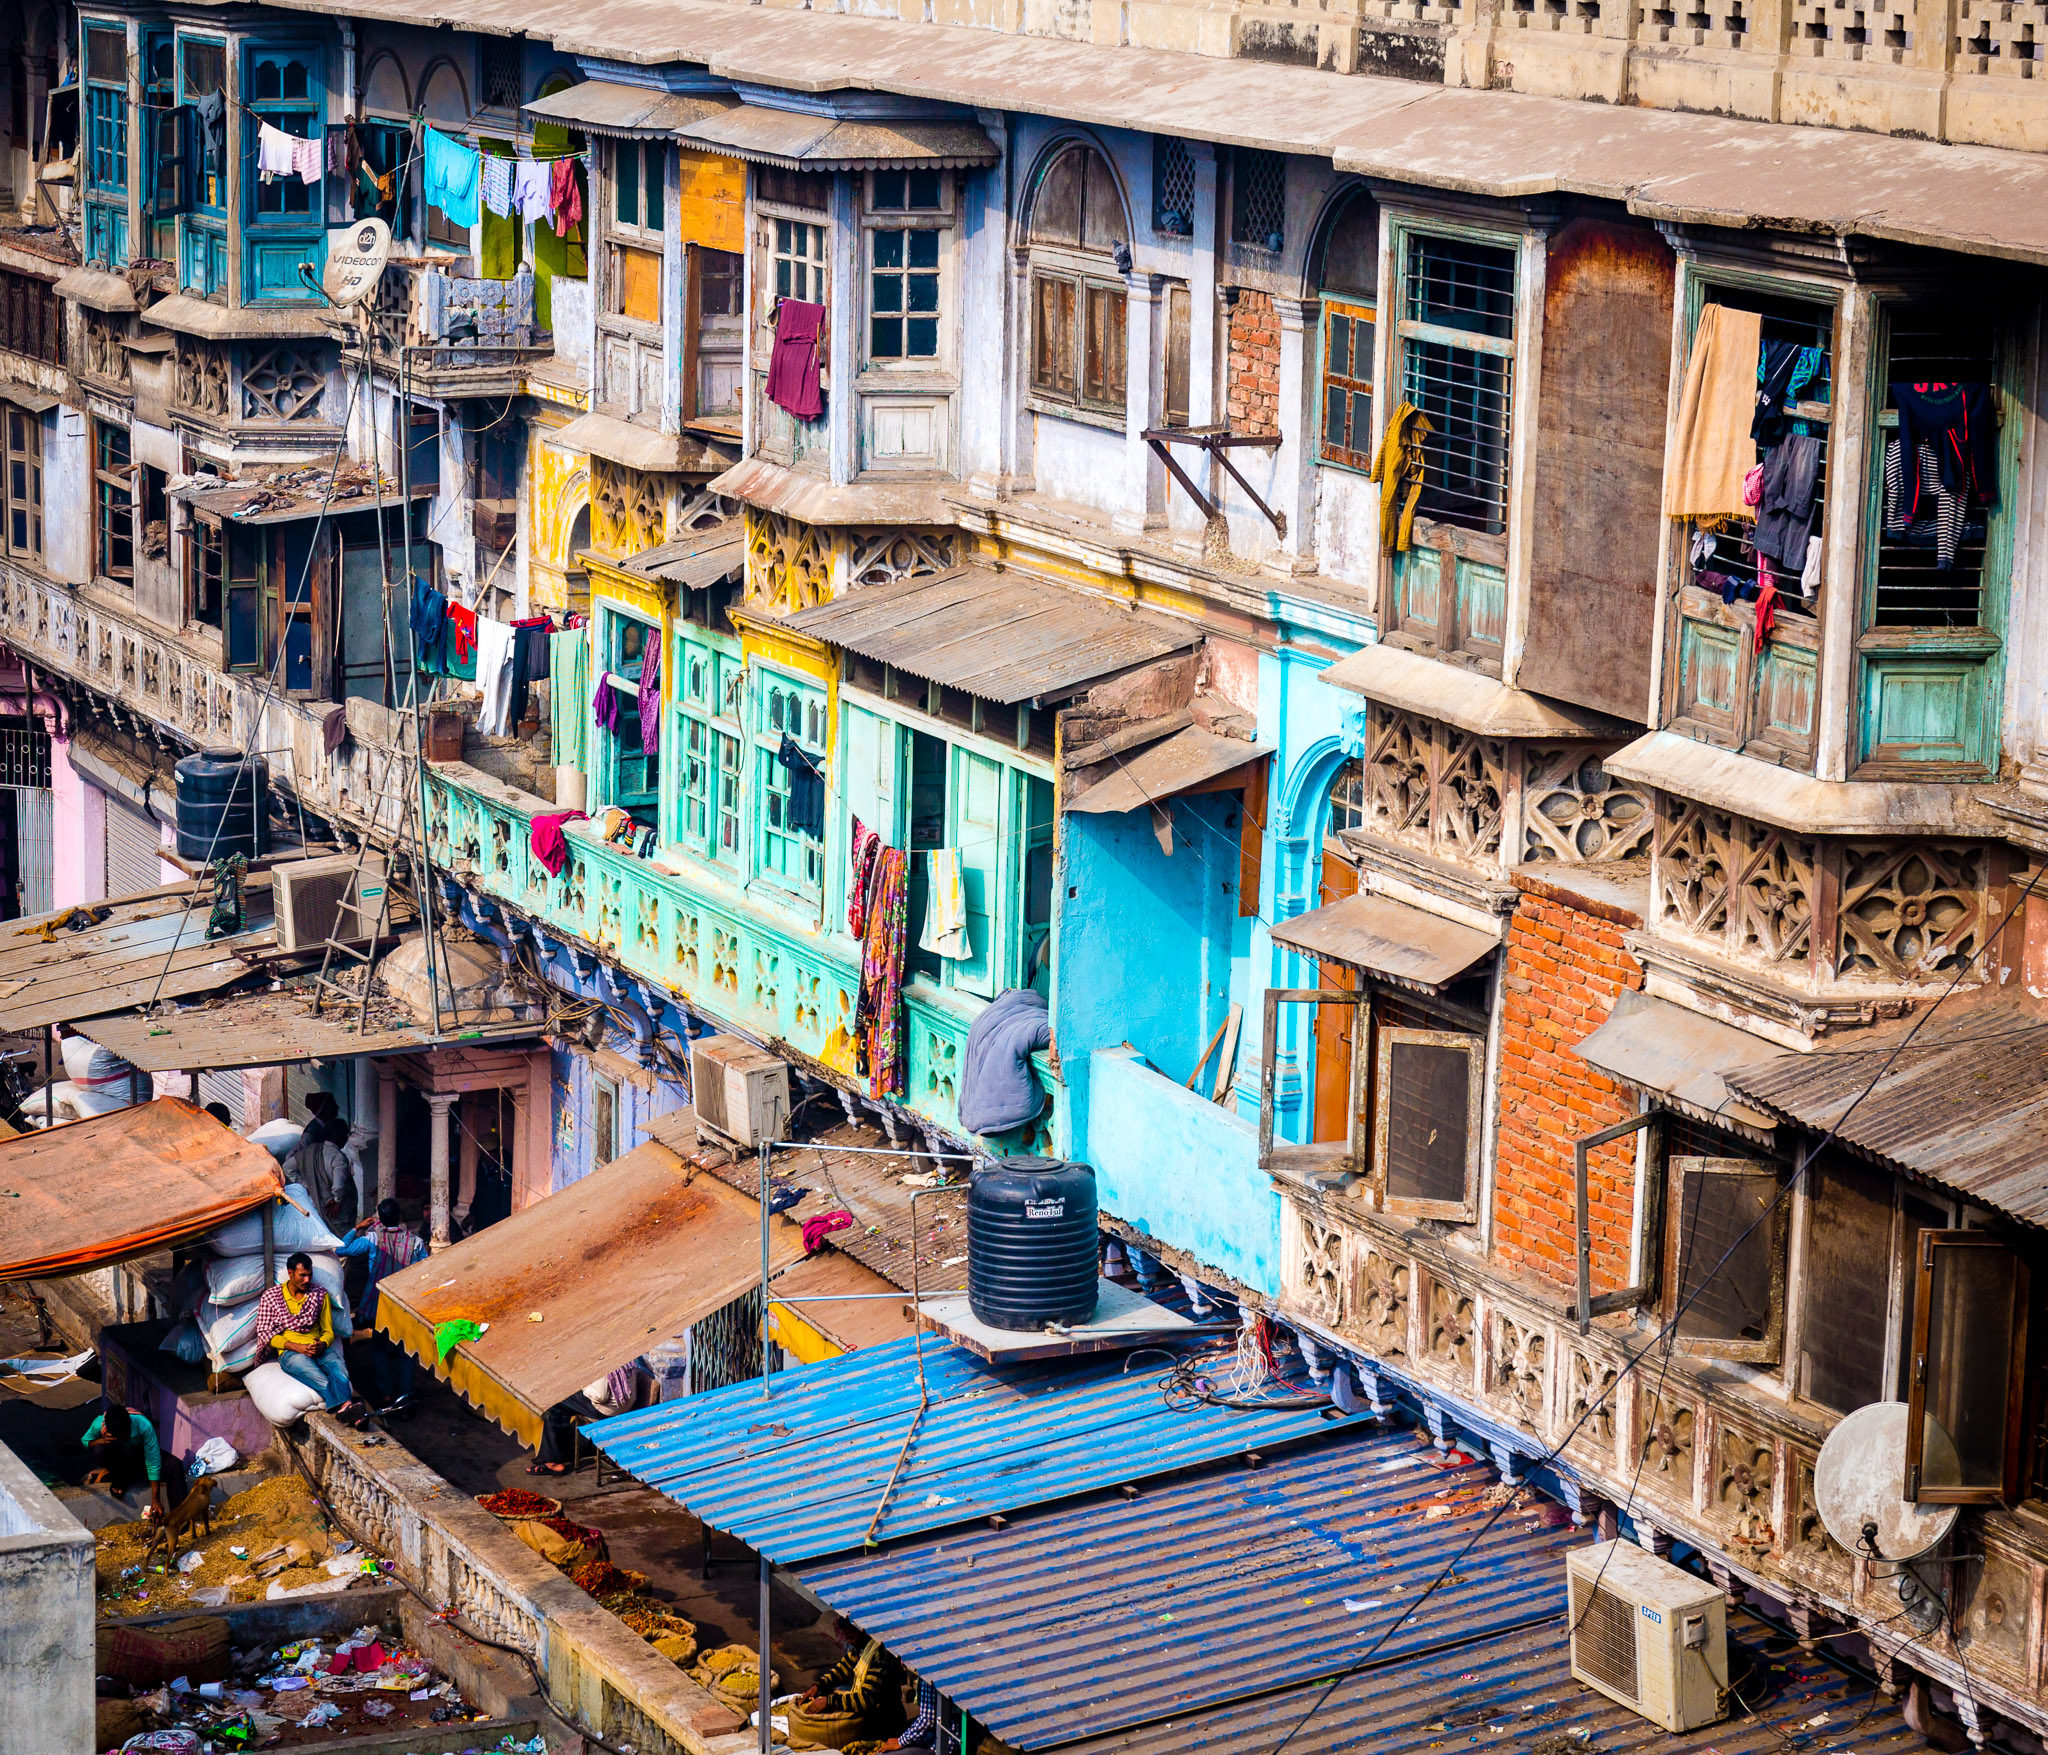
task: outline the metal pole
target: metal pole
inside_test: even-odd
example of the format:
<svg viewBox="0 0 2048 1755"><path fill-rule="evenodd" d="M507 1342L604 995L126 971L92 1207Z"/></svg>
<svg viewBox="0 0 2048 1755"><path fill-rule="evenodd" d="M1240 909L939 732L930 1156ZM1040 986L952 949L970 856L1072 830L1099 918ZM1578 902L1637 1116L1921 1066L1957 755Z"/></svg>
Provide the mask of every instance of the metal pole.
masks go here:
<svg viewBox="0 0 2048 1755"><path fill-rule="evenodd" d="M46 1083L45 1088L45 1122L46 1130L54 1126L54 1087L57 1064L53 1024L46 1023L43 1033L44 1039Z"/></svg>
<svg viewBox="0 0 2048 1755"><path fill-rule="evenodd" d="M769 1292L770 1260L770 1179L771 1143L763 1140L758 1151L761 1278L761 1371L764 1400L772 1394L770 1363L770 1324L771 1302Z"/></svg>
<svg viewBox="0 0 2048 1755"><path fill-rule="evenodd" d="M770 1615L771 1564L764 1551L759 1559L759 1684L757 1692L759 1727L759 1755L769 1755L772 1742L771 1708Z"/></svg>

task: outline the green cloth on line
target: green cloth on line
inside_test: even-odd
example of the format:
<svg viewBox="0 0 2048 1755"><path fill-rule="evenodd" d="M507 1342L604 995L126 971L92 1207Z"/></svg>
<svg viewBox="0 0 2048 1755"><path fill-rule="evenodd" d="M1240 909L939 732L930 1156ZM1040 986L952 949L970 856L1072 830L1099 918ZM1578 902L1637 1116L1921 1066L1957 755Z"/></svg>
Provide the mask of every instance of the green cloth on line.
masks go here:
<svg viewBox="0 0 2048 1755"><path fill-rule="evenodd" d="M485 1331L480 1325L467 1319L438 1324L434 1331L434 1340L439 1360L444 1365L455 1348L465 1342L479 1339Z"/></svg>

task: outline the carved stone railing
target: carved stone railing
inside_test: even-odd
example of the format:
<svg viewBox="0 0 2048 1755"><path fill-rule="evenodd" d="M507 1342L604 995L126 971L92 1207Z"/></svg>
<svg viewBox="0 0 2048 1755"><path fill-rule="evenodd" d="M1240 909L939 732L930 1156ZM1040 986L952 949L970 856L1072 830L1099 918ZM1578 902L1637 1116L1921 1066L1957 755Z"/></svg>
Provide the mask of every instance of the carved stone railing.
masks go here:
<svg viewBox="0 0 2048 1755"><path fill-rule="evenodd" d="M769 905L709 871L637 858L572 824L566 832L569 853L560 873L551 877L530 851L531 817L552 807L459 763L430 767L428 779L428 850L435 866L569 941L579 941L641 982L651 1016L673 995L690 1008L824 1063L835 1031L851 1033L859 984L859 948L849 936L821 928L816 913ZM983 1004L916 981L906 991L908 1050L903 1107L949 1131L958 1132L957 1101L967 1030ZM1043 1133L1022 1150L1057 1152L1059 1124L1049 1109Z"/></svg>
<svg viewBox="0 0 2048 1755"><path fill-rule="evenodd" d="M517 1539L496 1519L387 1437L372 1450L353 1432L316 1415L304 1457L317 1485L351 1535L390 1561L397 1575L437 1611L452 1613L461 1628L529 1657L555 1710L614 1745L628 1744L645 1755L737 1755L754 1744L736 1716Z"/></svg>
<svg viewBox="0 0 2048 1755"><path fill-rule="evenodd" d="M2048 1528L2004 1512L1968 1512L1950 1547L1959 1558L1931 1562L1927 1577L1952 1604L1960 1637L1903 1619L1892 1568L1860 1563L1828 1539L1815 1506L1812 1471L1835 1416L1760 1392L1706 1362L1644 1351L1653 1332L1622 1315L1601 1318L1584 1337L1569 1312L1570 1289L1499 1271L1423 1227L1377 1216L1353 1201L1275 1177L1282 1195L1282 1311L1363 1359L1362 1386L1373 1401L1416 1401L1439 1445L1469 1444L1515 1479L1556 1454L1557 1482L1577 1516L1589 1519L1602 1502L1626 1510L1640 1531L1696 1545L1726 1584L1751 1584L1790 1606L1796 1617L1870 1627L1881 1655L1970 1696L1977 1708L2041 1722L2040 1654L2048 1637L2048 1611L2037 1583L2048 1568Z"/></svg>

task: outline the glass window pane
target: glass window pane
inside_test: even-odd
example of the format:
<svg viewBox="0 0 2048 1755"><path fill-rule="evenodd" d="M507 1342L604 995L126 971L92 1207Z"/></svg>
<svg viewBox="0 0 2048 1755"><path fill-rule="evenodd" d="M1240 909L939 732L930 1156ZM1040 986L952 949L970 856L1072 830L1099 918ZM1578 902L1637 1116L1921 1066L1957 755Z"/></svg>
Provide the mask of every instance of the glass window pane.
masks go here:
<svg viewBox="0 0 2048 1755"><path fill-rule="evenodd" d="M871 354L876 358L900 358L903 354L903 323L899 317L877 317L871 323Z"/></svg>
<svg viewBox="0 0 2048 1755"><path fill-rule="evenodd" d="M1985 1488L2001 1485L2004 1476L2008 1387L2016 1327L2021 1321L2021 1271L2017 1256L2003 1247L1936 1245L1927 1285L1929 1301L1925 1412L1952 1440L1960 1463L1960 1481L1943 1483L1934 1471L1934 1446L1925 1458L1927 1484Z"/></svg>
<svg viewBox="0 0 2048 1755"><path fill-rule="evenodd" d="M873 234L873 263L876 268L899 268L903 265L905 233L899 231L878 231Z"/></svg>
<svg viewBox="0 0 2048 1755"><path fill-rule="evenodd" d="M904 276L891 274L877 274L873 284L873 309L879 313L899 313L903 310Z"/></svg>
<svg viewBox="0 0 2048 1755"><path fill-rule="evenodd" d="M940 186L940 172L933 170L921 170L908 173L908 206L915 209L936 209L941 205Z"/></svg>
<svg viewBox="0 0 2048 1755"><path fill-rule="evenodd" d="M651 231L661 231L665 222L665 150L659 146L649 143L645 149L644 178L644 226Z"/></svg>
<svg viewBox="0 0 2048 1755"><path fill-rule="evenodd" d="M913 312L936 312L939 307L939 282L937 274L913 274L907 277L909 282L909 309Z"/></svg>
<svg viewBox="0 0 2048 1755"><path fill-rule="evenodd" d="M1778 1190L1776 1174L1760 1169L1755 1174L1690 1172L1682 1178L1678 1238L1678 1335L1689 1339L1762 1342L1772 1333L1772 1298L1779 1228L1767 1215Z"/></svg>
<svg viewBox="0 0 2048 1755"><path fill-rule="evenodd" d="M1801 1393L1822 1405L1844 1413L1884 1398L1884 1363L1889 1322L1894 1181L1890 1174L1847 1163L1828 1162L1810 1177L1805 1261L1802 1279Z"/></svg>
<svg viewBox="0 0 2048 1755"><path fill-rule="evenodd" d="M935 268L938 262L939 234L933 230L908 232L908 265L914 268Z"/></svg>
<svg viewBox="0 0 2048 1755"><path fill-rule="evenodd" d="M639 220L640 153L637 143L620 143L614 150L615 172L615 215L617 222L623 225L636 225Z"/></svg>
<svg viewBox="0 0 2048 1755"><path fill-rule="evenodd" d="M879 170L874 173L874 206L878 209L901 209L906 205L905 196L907 180L907 173L901 170Z"/></svg>
<svg viewBox="0 0 2048 1755"><path fill-rule="evenodd" d="M926 358L935 357L937 352L937 323L935 318L912 318L907 322L906 353L909 357Z"/></svg>

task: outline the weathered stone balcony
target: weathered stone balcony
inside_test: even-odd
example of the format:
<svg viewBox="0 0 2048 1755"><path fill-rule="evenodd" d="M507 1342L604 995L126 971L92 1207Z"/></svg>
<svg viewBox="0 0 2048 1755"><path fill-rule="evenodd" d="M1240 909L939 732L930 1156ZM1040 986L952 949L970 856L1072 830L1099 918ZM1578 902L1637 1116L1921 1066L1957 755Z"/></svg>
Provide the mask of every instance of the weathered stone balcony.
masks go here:
<svg viewBox="0 0 2048 1755"><path fill-rule="evenodd" d="M655 1024L680 1007L751 1035L858 1090L865 1084L852 1073L850 1041L859 986L860 948L849 934L793 902L772 902L676 856L644 858L603 842L589 823L567 824L568 859L553 877L531 852L531 819L557 808L462 763L430 765L427 780L428 856L438 868L560 937L586 945L640 985L639 1001ZM957 1100L967 1031L984 1003L914 978L906 985L907 1076L899 1102L921 1120L958 1135ZM1009 1149L1061 1153L1066 1127L1060 1090L1040 1057L1039 1077L1055 1101L1039 1124Z"/></svg>

